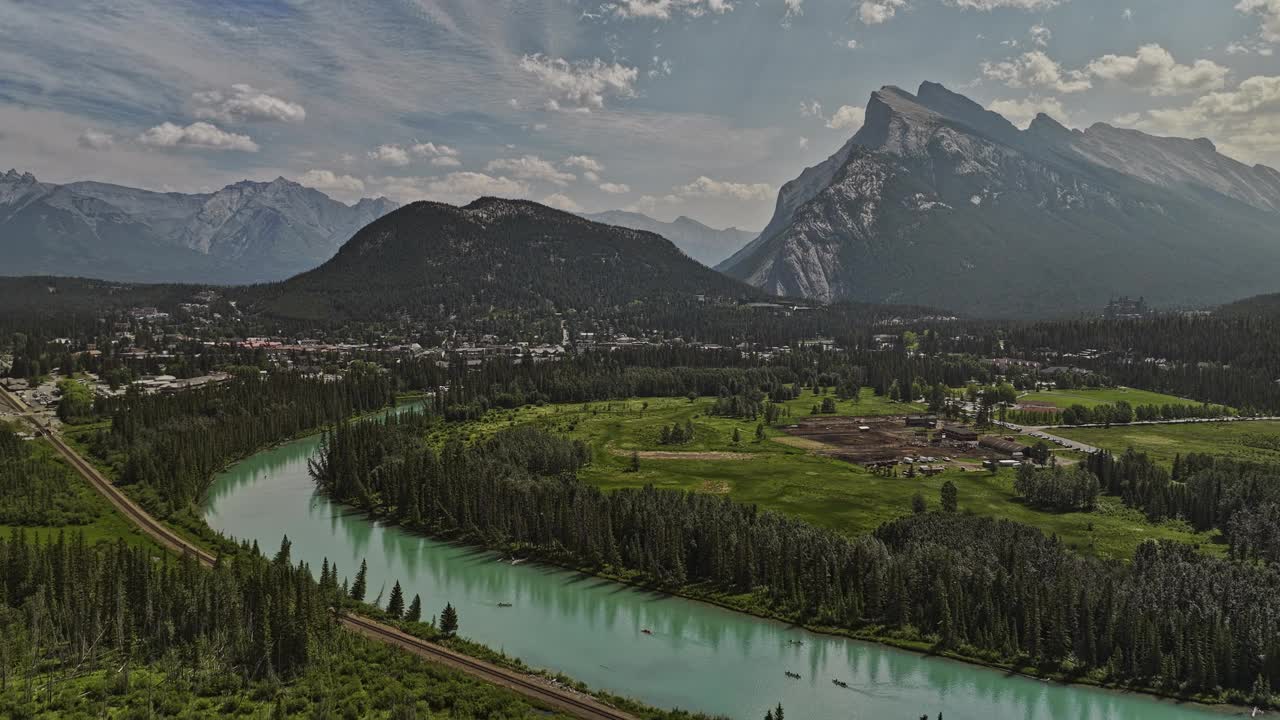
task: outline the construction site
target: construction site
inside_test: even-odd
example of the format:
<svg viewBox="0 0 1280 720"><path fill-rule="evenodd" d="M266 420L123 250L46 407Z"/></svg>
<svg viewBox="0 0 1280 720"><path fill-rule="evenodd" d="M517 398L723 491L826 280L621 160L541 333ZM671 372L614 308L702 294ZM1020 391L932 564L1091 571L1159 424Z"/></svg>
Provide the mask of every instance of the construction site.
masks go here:
<svg viewBox="0 0 1280 720"><path fill-rule="evenodd" d="M1025 445L1019 440L996 435L981 435L971 428L943 426L916 416L844 417L812 416L785 428L794 446L863 466L871 470L895 473L905 466L914 466L919 473L932 474L950 468L981 469L984 462L1017 465L1024 455Z"/></svg>

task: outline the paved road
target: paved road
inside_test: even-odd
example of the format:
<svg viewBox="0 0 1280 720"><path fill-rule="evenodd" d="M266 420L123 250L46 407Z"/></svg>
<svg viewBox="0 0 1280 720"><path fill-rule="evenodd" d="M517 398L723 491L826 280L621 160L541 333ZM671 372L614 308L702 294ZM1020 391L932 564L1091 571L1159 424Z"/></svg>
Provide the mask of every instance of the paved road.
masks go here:
<svg viewBox="0 0 1280 720"><path fill-rule="evenodd" d="M511 671L412 636L391 627L357 615L345 615L340 618L341 625L351 631L400 648L431 661L445 665L485 681L507 688L542 704L587 720L637 720L633 716L610 707L595 698L540 678ZM194 543L179 535L151 516L86 461L55 432L41 426L29 406L1 386L0 399L33 425L74 468L123 515L163 546L179 554L190 553L203 565L212 566L216 557Z"/></svg>

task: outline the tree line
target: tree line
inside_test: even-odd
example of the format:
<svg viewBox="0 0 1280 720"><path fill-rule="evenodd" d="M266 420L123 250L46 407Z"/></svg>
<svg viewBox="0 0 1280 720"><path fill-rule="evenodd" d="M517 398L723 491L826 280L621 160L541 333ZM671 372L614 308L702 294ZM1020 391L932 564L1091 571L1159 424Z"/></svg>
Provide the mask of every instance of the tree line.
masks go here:
<svg viewBox="0 0 1280 720"><path fill-rule="evenodd" d="M374 423L343 423L327 436L311 473L325 493L416 530L569 564L619 572L653 584L749 597L754 609L807 624L913 637L965 655L1179 692L1221 694L1224 698L1265 702L1280 673L1280 578L1272 568L1207 557L1184 545L1150 542L1141 546L1130 565L1078 556L1032 527L953 512L916 514L884 525L872 535L852 538L723 497L647 488L604 492L577 480L575 472L591 459L583 445L529 428L505 430L469 446L455 439L436 449L420 439L432 419L410 414Z"/></svg>
<svg viewBox="0 0 1280 720"><path fill-rule="evenodd" d="M390 377L374 368L356 368L335 382L288 372L243 375L230 381L173 394L148 394L133 389L108 404L107 411L112 417L111 429L95 431L85 440L94 457L114 467L118 484L135 487L137 496L152 513L165 516L200 499L215 473L229 462L271 444L346 417L384 407L395 399Z"/></svg>

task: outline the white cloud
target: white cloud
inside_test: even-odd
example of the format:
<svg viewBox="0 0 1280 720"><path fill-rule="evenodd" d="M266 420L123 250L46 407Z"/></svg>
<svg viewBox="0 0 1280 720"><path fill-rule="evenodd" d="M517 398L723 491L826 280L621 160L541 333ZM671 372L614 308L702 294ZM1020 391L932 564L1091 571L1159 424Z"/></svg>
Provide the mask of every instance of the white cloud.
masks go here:
<svg viewBox="0 0 1280 720"><path fill-rule="evenodd" d="M863 124L865 120L865 108L847 105L842 105L830 118L827 123L827 128L847 130L860 128Z"/></svg>
<svg viewBox="0 0 1280 720"><path fill-rule="evenodd" d="M1030 28L1029 33L1034 44L1041 47L1047 47L1052 38L1052 33L1050 29L1042 24L1037 24Z"/></svg>
<svg viewBox="0 0 1280 720"><path fill-rule="evenodd" d="M668 20L676 13L683 13L696 18L706 14L722 14L733 10L733 4L727 0L621 0L613 6L614 14L624 18L645 18L661 20Z"/></svg>
<svg viewBox="0 0 1280 720"><path fill-rule="evenodd" d="M863 0L859 8L859 18L862 23L868 25L882 24L892 19L900 8L906 8L906 0Z"/></svg>
<svg viewBox="0 0 1280 720"><path fill-rule="evenodd" d="M338 174L329 170L311 169L296 178L297 182L306 186L321 190L338 191L352 193L360 193L364 191L365 185L363 181L353 176L345 174Z"/></svg>
<svg viewBox="0 0 1280 720"><path fill-rule="evenodd" d="M808 138L803 136L797 137L797 144L798 148L802 150L807 149L809 142Z"/></svg>
<svg viewBox="0 0 1280 720"><path fill-rule="evenodd" d="M606 182L599 185L599 189L604 192L610 194L625 194L630 192L631 188L626 184Z"/></svg>
<svg viewBox="0 0 1280 720"><path fill-rule="evenodd" d="M786 9L785 18L790 18L803 15L803 4L804 0L784 0L784 4Z"/></svg>
<svg viewBox="0 0 1280 720"><path fill-rule="evenodd" d="M634 85L638 76L638 68L625 66L618 63L606 63L598 58L588 61L570 62L564 59L538 55L525 55L520 62L520 68L529 73L546 88L559 96L557 103L566 102L579 108L594 109L603 109L606 97L630 98L635 95Z"/></svg>
<svg viewBox="0 0 1280 720"><path fill-rule="evenodd" d="M851 50L857 49L859 46L859 42L855 39L850 39L845 43L845 47Z"/></svg>
<svg viewBox="0 0 1280 720"><path fill-rule="evenodd" d="M1244 40L1242 41L1233 41L1226 46L1225 50L1228 55L1256 55L1264 57L1271 57L1275 52L1272 46L1262 41Z"/></svg>
<svg viewBox="0 0 1280 720"><path fill-rule="evenodd" d="M1248 162L1262 162L1280 152L1280 76L1254 76L1243 81L1234 89L1205 94L1186 106L1150 110L1134 127L1149 132L1186 137L1207 136L1217 139L1220 151Z"/></svg>
<svg viewBox="0 0 1280 720"><path fill-rule="evenodd" d="M368 158L377 162L388 165L398 167L402 167L407 166L411 162L408 151L404 147L393 144L384 144L367 153Z"/></svg>
<svg viewBox="0 0 1280 720"><path fill-rule="evenodd" d="M800 114L804 117L823 117L823 107L818 101L814 100L808 102L802 101L799 108Z"/></svg>
<svg viewBox="0 0 1280 720"><path fill-rule="evenodd" d="M1020 100L999 100L989 104L989 109L1003 116L1018 127L1025 129L1038 113L1044 113L1064 124L1069 123L1069 115L1061 103L1056 97L1032 97Z"/></svg>
<svg viewBox="0 0 1280 720"><path fill-rule="evenodd" d="M567 195L563 193L553 193L543 198L541 202L545 205L569 212L577 213L583 210L582 206Z"/></svg>
<svg viewBox="0 0 1280 720"><path fill-rule="evenodd" d="M115 139L113 135L107 132L91 129L87 129L81 133L77 140L80 147L93 150L108 150L113 147Z"/></svg>
<svg viewBox="0 0 1280 720"><path fill-rule="evenodd" d="M984 62L981 67L982 72L986 77L997 80L1010 87L1049 91L1055 93L1074 93L1089 89L1092 85L1086 74L1080 71L1064 71L1059 64L1042 51L1037 50L999 62Z"/></svg>
<svg viewBox="0 0 1280 720"><path fill-rule="evenodd" d="M1115 117L1112 122L1114 125L1124 127L1130 127L1134 126L1140 122L1143 114L1139 112L1133 112L1120 115Z"/></svg>
<svg viewBox="0 0 1280 720"><path fill-rule="evenodd" d="M1130 8L1126 8L1122 11L1121 16L1123 20L1128 21L1132 20L1134 16L1134 11Z"/></svg>
<svg viewBox="0 0 1280 720"><path fill-rule="evenodd" d="M429 142L424 143L416 142L409 147L409 151L420 157L458 157L460 153L455 149L446 145Z"/></svg>
<svg viewBox="0 0 1280 720"><path fill-rule="evenodd" d="M965 9L971 9L985 11L1006 8L1026 10L1046 10L1058 6L1063 0L944 0L946 4Z"/></svg>
<svg viewBox="0 0 1280 720"><path fill-rule="evenodd" d="M1280 42L1280 0L1242 0L1234 7L1237 11L1248 14L1255 14L1260 16L1262 22L1260 36L1270 42Z"/></svg>
<svg viewBox="0 0 1280 720"><path fill-rule="evenodd" d="M1154 96L1163 96L1202 92L1223 87L1229 69L1209 60L1197 60L1191 65L1178 64L1170 52L1157 44L1150 44L1140 47L1135 56L1106 55L1090 62L1086 72L1097 78L1146 92Z"/></svg>
<svg viewBox="0 0 1280 720"><path fill-rule="evenodd" d="M683 197L708 198L723 198L741 200L773 200L775 189L764 183L749 184L717 180L704 176L700 176L688 184L674 187L672 191L675 195Z"/></svg>
<svg viewBox="0 0 1280 720"><path fill-rule="evenodd" d="M202 121L183 126L166 122L146 130L137 139L141 145L160 148L184 148L257 152L260 147L248 135L238 134L225 131L212 124Z"/></svg>
<svg viewBox="0 0 1280 720"><path fill-rule="evenodd" d="M485 169L490 172L506 172L521 180L549 182L558 185L564 185L577 179L576 175L558 170L552 163L534 155L525 155L519 158L497 159L489 162Z"/></svg>
<svg viewBox="0 0 1280 720"><path fill-rule="evenodd" d="M192 97L198 106L194 113L196 117L228 123L240 121L274 121L296 123L302 122L307 114L302 105L259 91L247 84L234 84L229 92L214 90L194 93Z"/></svg>
<svg viewBox="0 0 1280 720"><path fill-rule="evenodd" d="M564 166L577 168L586 171L596 173L602 172L605 168L603 164L593 157L586 155L576 155L565 158L561 163Z"/></svg>
<svg viewBox="0 0 1280 720"><path fill-rule="evenodd" d="M477 172L459 171L440 177L386 177L378 179L368 179L366 183L397 202L406 203L424 199L455 204L464 204L482 196L496 196L512 198L527 197L529 192L527 184L505 177L497 177Z"/></svg>

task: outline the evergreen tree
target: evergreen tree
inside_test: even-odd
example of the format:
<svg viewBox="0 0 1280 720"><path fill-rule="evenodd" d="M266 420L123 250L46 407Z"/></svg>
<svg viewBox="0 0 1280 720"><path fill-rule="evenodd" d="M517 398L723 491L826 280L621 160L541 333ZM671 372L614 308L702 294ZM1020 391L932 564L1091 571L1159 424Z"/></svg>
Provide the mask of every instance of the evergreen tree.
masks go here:
<svg viewBox="0 0 1280 720"><path fill-rule="evenodd" d="M364 602L367 589L367 560L362 560L361 566L351 587L350 592L350 597L358 602Z"/></svg>
<svg viewBox="0 0 1280 720"><path fill-rule="evenodd" d="M422 605L420 595L416 594L411 602L405 615L405 620L412 622L420 622L421 618Z"/></svg>
<svg viewBox="0 0 1280 720"><path fill-rule="evenodd" d="M393 617L398 619L402 617L404 613L404 598L400 584L397 580L394 585L387 605L386 612Z"/></svg>
<svg viewBox="0 0 1280 720"><path fill-rule="evenodd" d="M940 494L941 498L941 506L944 512L953 513L957 511L958 507L958 494L957 487L952 481L948 480L942 485Z"/></svg>
<svg viewBox="0 0 1280 720"><path fill-rule="evenodd" d="M457 633L459 626L459 619L456 611L450 603L447 603L440 616L440 631L447 637L452 637Z"/></svg>

